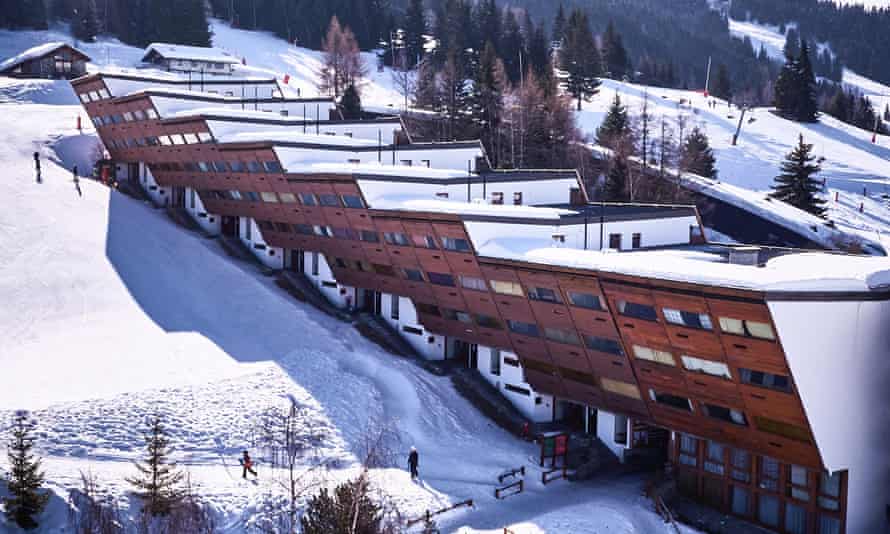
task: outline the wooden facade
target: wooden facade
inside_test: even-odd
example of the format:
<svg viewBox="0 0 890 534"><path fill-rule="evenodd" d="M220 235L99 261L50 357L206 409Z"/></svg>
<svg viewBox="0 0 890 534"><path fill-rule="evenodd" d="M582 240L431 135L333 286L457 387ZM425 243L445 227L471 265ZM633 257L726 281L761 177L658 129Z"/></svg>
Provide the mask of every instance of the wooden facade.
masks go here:
<svg viewBox="0 0 890 534"><path fill-rule="evenodd" d="M86 63L91 59L86 54L66 44L62 44L33 57L28 56L0 70L0 74L20 78L74 79L86 74Z"/></svg>
<svg viewBox="0 0 890 534"><path fill-rule="evenodd" d="M165 121L155 117L96 126L103 141L115 160L147 163L160 186L186 186L197 190L208 213L256 219L269 246L324 253L338 283L403 296L414 300L420 321L428 331L472 343L507 350L518 354L527 380L538 392L623 415L677 432L672 451L682 489L730 512L733 491L749 491L752 504L740 515L758 521L754 506L775 496L780 510L775 523L760 521L764 526L796 534L797 524L786 529L786 506L805 508L806 533L814 533L821 516L837 519L843 533L846 481L844 474L839 496L819 493L824 466L763 293L485 257L476 254L461 215L369 209L353 174L288 174L277 160L271 143L220 144L209 142L157 144L151 137L210 133L202 117ZM84 104L92 118L151 109L151 100L140 96ZM759 487L757 466L775 460L779 473L775 488ZM734 479L731 459L735 449L749 455L747 480ZM683 435L696 436L694 454L680 452ZM76 91L99 91L102 81L98 79L75 86ZM706 453L722 445L722 469ZM792 465L798 479L803 468L806 485L790 484ZM839 503L834 511L817 504L829 496ZM227 191L243 192L237 201ZM467 248L445 245L466 242Z"/></svg>

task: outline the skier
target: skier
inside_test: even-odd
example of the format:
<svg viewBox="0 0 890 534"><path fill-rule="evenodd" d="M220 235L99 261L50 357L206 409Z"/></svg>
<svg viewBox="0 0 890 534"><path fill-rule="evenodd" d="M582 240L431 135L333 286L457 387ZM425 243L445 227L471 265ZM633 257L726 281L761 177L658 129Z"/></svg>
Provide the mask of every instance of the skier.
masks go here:
<svg viewBox="0 0 890 534"><path fill-rule="evenodd" d="M42 183L41 169L41 165L39 155L39 153L35 151L33 155L34 160L35 164L36 176L36 183Z"/></svg>
<svg viewBox="0 0 890 534"><path fill-rule="evenodd" d="M412 446L409 453L408 462L410 468L411 478L414 481L418 476L418 464L419 456L416 448Z"/></svg>
<svg viewBox="0 0 890 534"><path fill-rule="evenodd" d="M247 473L249 472L256 477L258 476L256 472L253 468L253 462L249 455L248 450L243 451L243 457L239 460L243 468L243 478L247 479Z"/></svg>
<svg viewBox="0 0 890 534"><path fill-rule="evenodd" d="M79 184L78 170L76 165L74 165L72 171L73 175L73 179L75 186L78 195L82 197L82 191Z"/></svg>

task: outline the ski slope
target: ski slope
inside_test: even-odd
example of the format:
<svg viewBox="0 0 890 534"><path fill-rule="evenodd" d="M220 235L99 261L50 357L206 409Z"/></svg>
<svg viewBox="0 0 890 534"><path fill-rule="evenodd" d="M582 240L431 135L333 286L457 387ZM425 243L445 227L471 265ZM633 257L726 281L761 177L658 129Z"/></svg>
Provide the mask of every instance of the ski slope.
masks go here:
<svg viewBox="0 0 890 534"><path fill-rule="evenodd" d="M141 424L148 415L162 414L170 429L174 456L189 473L195 491L210 504L221 532L242 533L262 519L269 496L282 495L275 473L261 463L258 484L242 481L236 461L240 450L252 447L262 413L270 408L288 409L292 397L301 408L307 427L320 436L314 456L306 459L303 469L325 460L322 483L332 484L357 475L356 451L360 451L371 427L393 426L402 456L411 444L420 449L422 484L411 483L403 465L371 470L373 484L409 518L472 497L476 506L440 516L442 532L501 532L505 525L517 533L572 532L671 533L641 494L642 481L634 477L577 484L558 482L543 488L533 461L536 448L501 431L458 395L447 378L437 377L365 340L352 328L294 300L248 264L235 263L216 243L180 229L161 212L83 178L81 198L74 190L70 166L87 170L98 141L92 130L75 131L75 117L83 114L66 82L1 80L0 166L5 170L0 186L5 208L0 211L0 414L0 435L5 435L15 410L28 409L37 423L37 444L53 495L38 533L66 532L66 490L79 485L80 472L91 472L109 493L120 498L127 527L132 532L139 509L123 479L136 473L130 461L142 453ZM496 474L521 464L530 469L525 494L503 501L492 498ZM32 157L34 150L42 155L44 184L35 184ZM0 532L21 533L0 513Z"/></svg>

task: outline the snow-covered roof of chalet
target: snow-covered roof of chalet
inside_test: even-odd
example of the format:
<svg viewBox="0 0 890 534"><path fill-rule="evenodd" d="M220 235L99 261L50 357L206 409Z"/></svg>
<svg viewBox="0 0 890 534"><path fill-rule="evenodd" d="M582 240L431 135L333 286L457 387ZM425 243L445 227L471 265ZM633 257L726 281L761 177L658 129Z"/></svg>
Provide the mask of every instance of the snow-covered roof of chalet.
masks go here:
<svg viewBox="0 0 890 534"><path fill-rule="evenodd" d="M820 252L793 252L768 259L762 267L728 263L726 255L714 252L686 248L621 252L590 250L554 246L552 240L517 237L498 237L483 243L473 243L479 255L484 256L628 275L696 284L771 292L857 292L890 289L890 260L886 257L855 256Z"/></svg>
<svg viewBox="0 0 890 534"><path fill-rule="evenodd" d="M276 83L276 78L268 75L264 76L249 74L240 69L236 78L231 75L218 75L210 72L204 73L202 78L191 77L174 72L149 67L141 68L131 68L112 65L108 65L103 67L96 73L104 77L119 78L137 81L160 82L176 84L196 84L199 79L206 83L223 82L228 84L244 82L259 82Z"/></svg>
<svg viewBox="0 0 890 534"><path fill-rule="evenodd" d="M370 208L379 209L413 211L460 214L470 216L495 217L544 220L557 224L561 217L576 215L576 211L561 208L549 207L540 207L504 204L500 205L490 204L482 201L472 202L464 202L452 200L420 198L410 195L402 195L395 194L388 196L369 200Z"/></svg>
<svg viewBox="0 0 890 534"><path fill-rule="evenodd" d="M283 167L287 173L298 174L347 174L360 175L365 178L381 177L394 178L414 178L427 179L432 181L459 178L466 179L468 175L466 171L460 171L444 169L390 165L386 165L374 162L362 163L330 163L326 162L312 163L305 163L305 156L300 156L295 160L282 159L281 147L275 147Z"/></svg>
<svg viewBox="0 0 890 534"><path fill-rule="evenodd" d="M262 130L264 131L238 132L228 132L216 137L218 142L259 142L294 143L303 145L318 146L328 145L342 147L378 147L378 142L374 140L355 138L342 135L331 135L315 134L284 130ZM286 154L288 148L276 146L276 150L281 154Z"/></svg>
<svg viewBox="0 0 890 534"><path fill-rule="evenodd" d="M85 59L89 60L89 56L81 51L64 42L49 42L33 47L5 60L0 63L0 71L8 70L28 61L42 57L55 51L60 48L67 47L82 55Z"/></svg>
<svg viewBox="0 0 890 534"><path fill-rule="evenodd" d="M226 51L215 47L200 47L167 43L152 43L147 46L143 58L145 62L153 52L166 59L190 60L199 61L236 64L241 62L238 58Z"/></svg>

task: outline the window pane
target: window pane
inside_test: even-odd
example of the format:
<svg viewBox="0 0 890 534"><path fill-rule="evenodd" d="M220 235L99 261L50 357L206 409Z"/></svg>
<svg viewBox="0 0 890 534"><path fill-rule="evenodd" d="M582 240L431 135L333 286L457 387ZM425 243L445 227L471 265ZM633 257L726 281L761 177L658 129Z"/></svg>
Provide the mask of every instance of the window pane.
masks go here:
<svg viewBox="0 0 890 534"><path fill-rule="evenodd" d="M321 205L329 207L338 207L340 206L338 197L333 194L319 194L318 198Z"/></svg>
<svg viewBox="0 0 890 534"><path fill-rule="evenodd" d="M423 276L421 271L415 269L411 269L405 268L403 271L406 278L412 281L419 282L423 282L424 280Z"/></svg>
<svg viewBox="0 0 890 534"><path fill-rule="evenodd" d="M818 534L841 534L841 525L840 520L834 517L820 514L819 519L819 527Z"/></svg>
<svg viewBox="0 0 890 534"><path fill-rule="evenodd" d="M405 234L396 232L384 232L384 239L387 243L391 245L406 246L410 246L410 242L408 238Z"/></svg>
<svg viewBox="0 0 890 534"><path fill-rule="evenodd" d="M475 316L477 324L482 327L491 328L500 330L502 327L500 321L492 317L485 315L479 314Z"/></svg>
<svg viewBox="0 0 890 534"><path fill-rule="evenodd" d="M788 533L793 534L806 534L807 530L806 522L807 516L806 510L802 507L792 503L787 503L785 510L785 528Z"/></svg>
<svg viewBox="0 0 890 534"><path fill-rule="evenodd" d="M570 291L568 291L568 296L572 305L579 307L596 310L603 310L604 308L602 304L600 296L586 293L581 293Z"/></svg>
<svg viewBox="0 0 890 534"><path fill-rule="evenodd" d="M749 514L749 510L750 492L743 488L736 486L732 486L732 512L737 515L746 516Z"/></svg>
<svg viewBox="0 0 890 534"><path fill-rule="evenodd" d="M719 317L719 321L722 331L727 333L739 335L744 335L745 333L742 320L723 317Z"/></svg>
<svg viewBox="0 0 890 534"><path fill-rule="evenodd" d="M525 296L521 285L517 282L491 280L490 282L492 290L497 293L501 294L519 296Z"/></svg>
<svg viewBox="0 0 890 534"><path fill-rule="evenodd" d="M296 196L292 193L278 193L279 199L284 203L295 203L296 201Z"/></svg>
<svg viewBox="0 0 890 534"><path fill-rule="evenodd" d="M455 251L460 252L470 252L471 248L469 242L465 239L460 238L442 237L441 239L443 248L447 250Z"/></svg>
<svg viewBox="0 0 890 534"><path fill-rule="evenodd" d="M481 279L473 277L465 276L461 275L460 277L461 285L463 288L480 291L486 291L487 287L485 281Z"/></svg>
<svg viewBox="0 0 890 534"><path fill-rule="evenodd" d="M261 192L260 195L263 201L267 202L274 203L278 201L278 199L275 193L273 192Z"/></svg>
<svg viewBox="0 0 890 534"><path fill-rule="evenodd" d="M721 362L717 362L698 358L682 354L681 359L686 370L690 371L699 372L713 376L721 377L731 379L731 374L727 365Z"/></svg>
<svg viewBox="0 0 890 534"><path fill-rule="evenodd" d="M442 273L428 272L427 274L430 282L437 285L446 286L455 286L455 282L453 277L451 275Z"/></svg>
<svg viewBox="0 0 890 534"><path fill-rule="evenodd" d="M686 398L666 393L659 393L652 389L649 390L650 397L653 401L675 408L685 411L692 412L691 402Z"/></svg>
<svg viewBox="0 0 890 534"><path fill-rule="evenodd" d="M777 527L779 523L779 500L775 497L761 494L758 499L758 518L761 522L773 527Z"/></svg>
<svg viewBox="0 0 890 534"><path fill-rule="evenodd" d="M536 337L539 335L538 327L535 324L509 320L507 322L510 330L516 333L529 336Z"/></svg>
<svg viewBox="0 0 890 534"><path fill-rule="evenodd" d="M529 289L528 296L531 300L535 300L556 303L562 303L562 299L560 297L558 292L552 289L546 288L534 287Z"/></svg>
<svg viewBox="0 0 890 534"><path fill-rule="evenodd" d="M671 353L664 351L641 346L637 345L633 345L633 351L636 358L672 366L676 366L676 363Z"/></svg>
<svg viewBox="0 0 890 534"><path fill-rule="evenodd" d="M580 345L580 341L575 332L560 329L545 327L545 337L549 340L556 342L574 345Z"/></svg>
<svg viewBox="0 0 890 534"><path fill-rule="evenodd" d="M345 206L351 208L364 208L365 206L360 196L354 195L341 195L341 197Z"/></svg>
<svg viewBox="0 0 890 534"><path fill-rule="evenodd" d="M601 378L600 382L603 390L616 394L639 400L641 400L641 396L639 390L636 385L606 378Z"/></svg>
<svg viewBox="0 0 890 534"><path fill-rule="evenodd" d="M774 340L775 336L771 326L766 323L750 321L746 321L747 329L751 336L758 338L770 340Z"/></svg>
<svg viewBox="0 0 890 534"><path fill-rule="evenodd" d="M653 322L657 321L657 314L654 307L644 304L636 303L622 300L617 302L618 309L620 314L630 317Z"/></svg>
<svg viewBox="0 0 890 534"><path fill-rule="evenodd" d="M620 343L616 340L597 337L596 336L584 335L585 343L589 349L601 352L618 355L622 355L623 351Z"/></svg>

